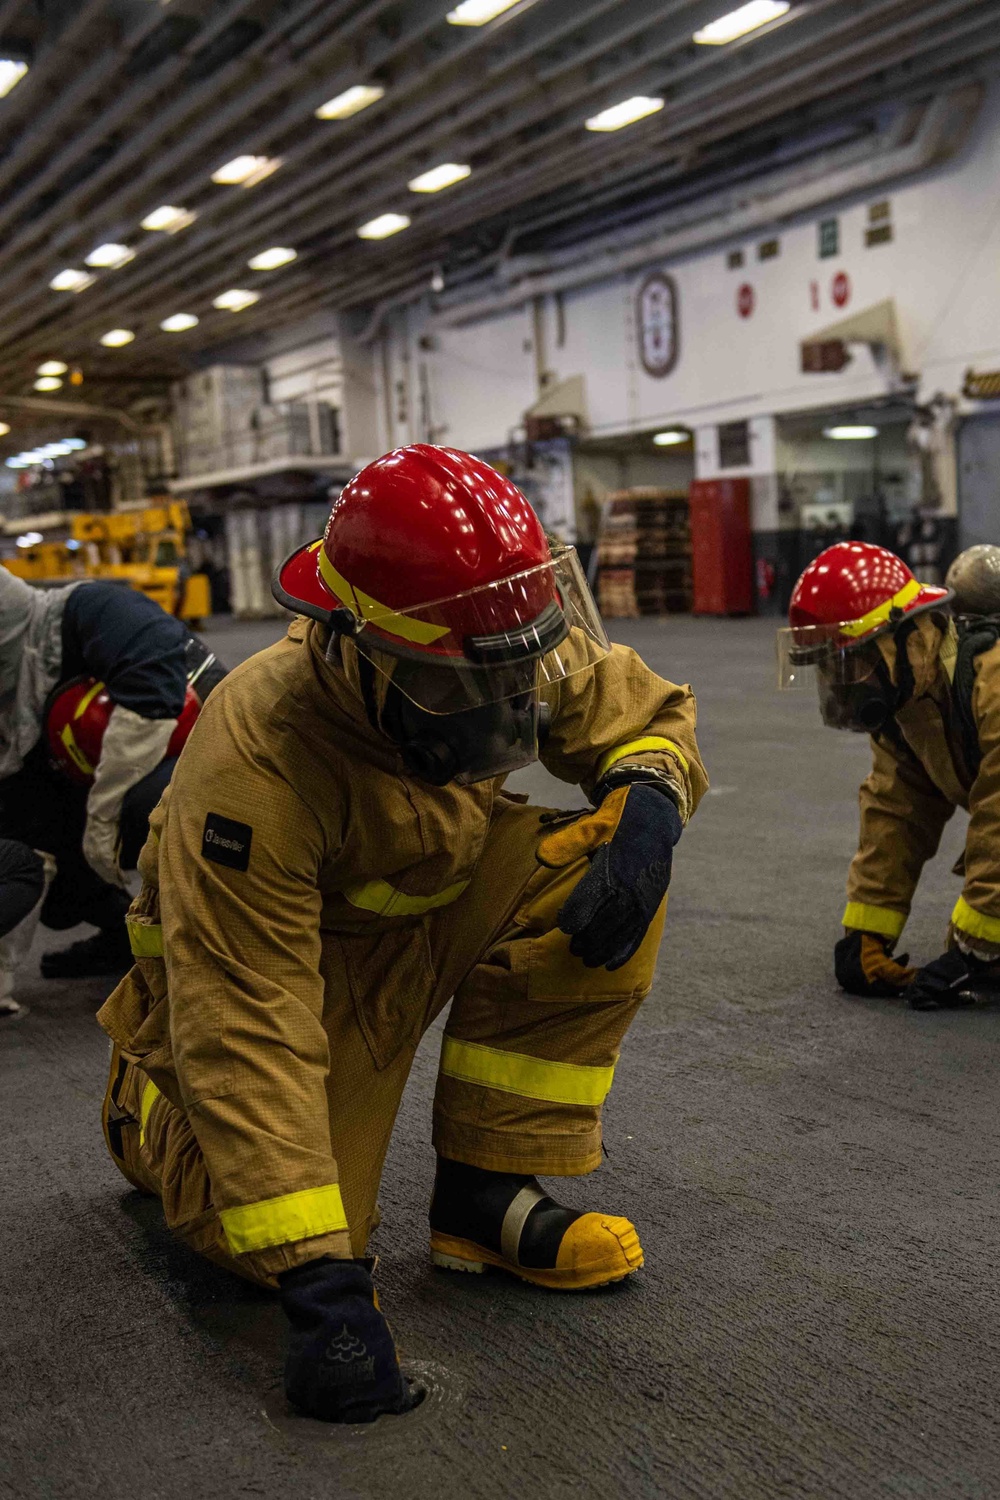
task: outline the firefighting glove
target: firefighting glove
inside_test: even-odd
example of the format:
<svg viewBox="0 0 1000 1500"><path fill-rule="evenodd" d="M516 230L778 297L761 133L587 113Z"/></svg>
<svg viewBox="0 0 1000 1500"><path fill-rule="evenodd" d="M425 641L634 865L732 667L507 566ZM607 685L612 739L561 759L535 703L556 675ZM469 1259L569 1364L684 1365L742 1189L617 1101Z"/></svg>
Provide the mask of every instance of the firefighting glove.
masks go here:
<svg viewBox="0 0 1000 1500"><path fill-rule="evenodd" d="M835 946L835 972L838 983L847 993L863 997L896 998L912 984L918 971L908 965L908 955L892 957L890 940L885 937L851 929Z"/></svg>
<svg viewBox="0 0 1000 1500"><path fill-rule="evenodd" d="M962 1008L974 1004L978 993L987 990L995 991L1000 983L1000 965L982 960L955 947L948 950L938 958L916 971L915 980L907 993L912 1008L922 1010Z"/></svg>
<svg viewBox="0 0 1000 1500"><path fill-rule="evenodd" d="M368 1261L321 1258L283 1273L279 1279L282 1306L292 1326L285 1372L285 1390L288 1400L308 1415L323 1421L352 1423L369 1422L384 1413L402 1414L416 1404L399 1366L392 1335L378 1305Z"/></svg>
<svg viewBox="0 0 1000 1500"><path fill-rule="evenodd" d="M660 784L635 782L612 789L594 812L543 837L536 853L541 864L557 869L587 855L591 863L556 916L559 928L571 936L570 952L590 968L620 969L636 953L663 899L670 882L673 850L683 831L682 819L670 794Z"/></svg>

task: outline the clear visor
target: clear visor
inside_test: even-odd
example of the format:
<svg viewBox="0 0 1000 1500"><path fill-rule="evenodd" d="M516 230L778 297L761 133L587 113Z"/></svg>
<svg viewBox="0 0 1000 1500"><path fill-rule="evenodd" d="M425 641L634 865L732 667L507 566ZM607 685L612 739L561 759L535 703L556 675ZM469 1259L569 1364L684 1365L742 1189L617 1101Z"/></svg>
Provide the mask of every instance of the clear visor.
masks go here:
<svg viewBox="0 0 1000 1500"><path fill-rule="evenodd" d="M549 563L482 588L400 614L372 613L352 641L357 651L423 711L445 715L525 696L535 697L543 688L594 666L610 652L610 643L574 548L555 551ZM435 640L456 639L460 628L463 656L434 656ZM512 619L528 622L512 629L504 624ZM435 639L418 641L436 631Z"/></svg>
<svg viewBox="0 0 1000 1500"><path fill-rule="evenodd" d="M805 627L786 627L777 631L778 688L783 691L814 687L817 681L834 686L850 686L866 681L875 673L880 657L879 643L871 638L860 644L845 639L843 625L819 625Z"/></svg>

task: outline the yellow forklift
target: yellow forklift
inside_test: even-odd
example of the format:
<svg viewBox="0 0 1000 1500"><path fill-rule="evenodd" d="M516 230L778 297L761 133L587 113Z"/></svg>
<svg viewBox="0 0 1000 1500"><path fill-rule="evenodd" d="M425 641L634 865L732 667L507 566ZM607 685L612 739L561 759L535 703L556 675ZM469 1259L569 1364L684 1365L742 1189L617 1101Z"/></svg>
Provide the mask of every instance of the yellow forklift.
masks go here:
<svg viewBox="0 0 1000 1500"><path fill-rule="evenodd" d="M119 580L154 599L167 612L195 626L211 614L209 579L202 573L191 574L186 556L186 534L192 529L187 503L171 499L139 510L108 513L77 513L72 516L70 537L63 541L38 541L4 563L15 575L37 584L59 584L79 577Z"/></svg>

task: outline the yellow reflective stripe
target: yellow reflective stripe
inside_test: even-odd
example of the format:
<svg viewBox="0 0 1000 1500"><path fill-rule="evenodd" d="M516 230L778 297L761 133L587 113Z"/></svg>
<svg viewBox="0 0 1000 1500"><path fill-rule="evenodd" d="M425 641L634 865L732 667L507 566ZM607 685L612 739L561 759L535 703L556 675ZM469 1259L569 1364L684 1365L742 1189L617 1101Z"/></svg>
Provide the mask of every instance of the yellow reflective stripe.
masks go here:
<svg viewBox="0 0 1000 1500"><path fill-rule="evenodd" d="M897 911L856 902L848 902L843 917L843 925L848 928L861 930L886 936L894 939L899 937L905 925L907 919L906 915Z"/></svg>
<svg viewBox="0 0 1000 1500"><path fill-rule="evenodd" d="M991 943L1000 943L1000 919L982 914L967 904L964 898L960 896L952 912L952 923L968 936L980 938Z"/></svg>
<svg viewBox="0 0 1000 1500"><path fill-rule="evenodd" d="M685 756L676 744L668 739L657 736L646 736L619 746L606 753L598 763L597 774L599 779L616 763L624 757L649 751L668 751L676 757L686 774L689 774L689 764Z"/></svg>
<svg viewBox="0 0 1000 1500"><path fill-rule="evenodd" d="M299 1241L348 1228L339 1185L329 1184L318 1188L307 1189L250 1204L222 1210L220 1217L230 1250L236 1255L276 1245Z"/></svg>
<svg viewBox="0 0 1000 1500"><path fill-rule="evenodd" d="M83 715L90 704L94 699L104 688L105 684L102 682L96 682L80 701L74 713L73 718L78 719Z"/></svg>
<svg viewBox="0 0 1000 1500"><path fill-rule="evenodd" d="M435 625L395 611L355 588L338 572L323 549L318 552L319 571L328 588L359 617L368 619L389 633L415 644L428 645L449 633L448 627Z"/></svg>
<svg viewBox="0 0 1000 1500"><path fill-rule="evenodd" d="M147 1081L142 1092L140 1107L140 1145L144 1143L146 1126L152 1108L156 1100L160 1095L160 1091L152 1081Z"/></svg>
<svg viewBox="0 0 1000 1500"><path fill-rule="evenodd" d="M60 732L60 739L71 758L84 775L93 775L94 769L76 743L70 723L66 723Z"/></svg>
<svg viewBox="0 0 1000 1500"><path fill-rule="evenodd" d="M894 608L902 609L920 594L922 586L915 578L909 582L894 596L858 619L842 623L838 627L840 634L852 637L857 637L865 634L886 621Z"/></svg>
<svg viewBox="0 0 1000 1500"><path fill-rule="evenodd" d="M420 915L434 909L448 905L457 900L469 884L469 879L458 881L440 892L427 896L408 895L394 888L385 880L377 879L369 882L360 882L346 888L343 892L345 899L355 907L384 915Z"/></svg>
<svg viewBox="0 0 1000 1500"><path fill-rule="evenodd" d="M551 1061L462 1041L446 1035L442 1046L440 1070L443 1075L516 1095L554 1103L598 1106L602 1104L612 1085L615 1066L603 1067Z"/></svg>
<svg viewBox="0 0 1000 1500"><path fill-rule="evenodd" d="M162 926L158 923L153 923L141 918L126 917L126 923L132 954L138 958L160 958L164 956Z"/></svg>

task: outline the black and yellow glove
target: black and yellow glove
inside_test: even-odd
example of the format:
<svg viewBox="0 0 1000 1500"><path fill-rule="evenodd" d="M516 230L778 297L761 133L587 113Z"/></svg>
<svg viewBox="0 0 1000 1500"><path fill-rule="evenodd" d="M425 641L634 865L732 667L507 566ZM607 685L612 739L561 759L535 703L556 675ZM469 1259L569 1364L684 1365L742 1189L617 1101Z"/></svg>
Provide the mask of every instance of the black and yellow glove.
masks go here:
<svg viewBox="0 0 1000 1500"><path fill-rule="evenodd" d="M637 952L669 886L673 850L684 828L676 804L664 786L644 779L609 789L596 811L543 837L536 855L543 865L559 869L587 855L590 864L556 917L560 929L571 936L570 952L590 968L620 969Z"/></svg>
<svg viewBox="0 0 1000 1500"><path fill-rule="evenodd" d="M915 971L915 979L907 991L907 997L912 1008L918 1010L954 1009L972 1006L979 997L994 999L1000 986L1000 962L981 958L972 953L964 952L956 945L950 948L937 959Z"/></svg>
<svg viewBox="0 0 1000 1500"><path fill-rule="evenodd" d="M835 946L835 973L839 984L848 993L862 997L897 998L913 983L918 971L908 965L908 955L892 957L890 940L886 937L851 929Z"/></svg>

